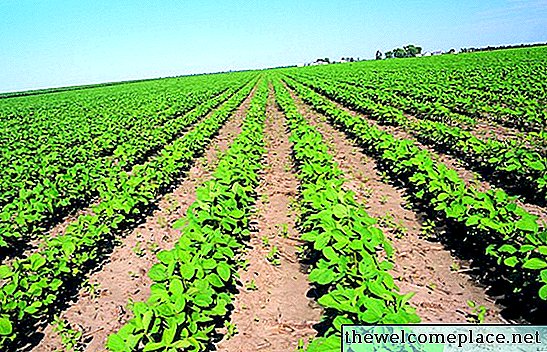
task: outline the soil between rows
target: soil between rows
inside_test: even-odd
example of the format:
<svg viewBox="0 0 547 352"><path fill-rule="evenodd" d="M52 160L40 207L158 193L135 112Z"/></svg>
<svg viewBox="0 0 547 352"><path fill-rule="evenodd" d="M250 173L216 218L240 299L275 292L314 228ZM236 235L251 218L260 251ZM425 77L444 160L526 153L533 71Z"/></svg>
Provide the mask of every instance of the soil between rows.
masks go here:
<svg viewBox="0 0 547 352"><path fill-rule="evenodd" d="M300 244L299 235L295 226L296 215L290 206L297 194L298 181L292 169L291 148L284 125L285 117L274 105L272 90L268 100L265 127L265 139L267 147L264 172L258 190L257 212L254 217L256 228L251 237L246 258L249 263L247 270L240 270L241 286L235 299L231 322L239 332L233 337L226 336L217 346L219 351L234 352L261 351L295 351L301 338L307 340L317 332L311 327L320 320L322 310L306 295L310 288L307 275L303 272L296 253L296 245ZM274 246L278 251L279 266L266 259ZM252 288L253 282L257 289Z"/></svg>
<svg viewBox="0 0 547 352"><path fill-rule="evenodd" d="M355 192L357 201L365 205L369 214L379 220L379 225L390 240L395 250L393 261L395 265L392 274L398 283L401 293L413 292L417 294L409 301L416 309L423 322L465 323L472 309L466 303L471 300L488 308L486 322L493 323L503 322L500 316L501 308L495 305L485 292L485 288L479 285L461 271L467 264L455 257L441 243L429 241L421 236L422 215L408 209L403 190L383 181L374 159L366 155L347 138L344 133L336 129L326 122L326 117L314 111L291 91L300 113L307 118L310 123L316 127L330 145L330 151L346 178L345 188Z"/></svg>
<svg viewBox="0 0 547 352"><path fill-rule="evenodd" d="M125 308L129 300L138 301L145 301L150 293L150 286L152 282L147 275L148 271L156 262L155 253L163 249L171 249L181 232L172 228L172 224L180 218L184 217L188 208L195 199L195 189L210 178L222 153L226 151L241 130L242 121L254 92L253 91L223 126L202 157L198 158L182 182L171 192L162 197L155 211L139 226L121 240L121 244L115 248L108 262L103 265L101 269L90 276L88 282L79 292L76 298L69 308L60 314L73 328L82 332L86 351L106 351L105 345L108 335L115 332L132 317ZM44 337L33 351L40 352L63 350L60 336L54 332L53 325L49 325L44 332Z"/></svg>

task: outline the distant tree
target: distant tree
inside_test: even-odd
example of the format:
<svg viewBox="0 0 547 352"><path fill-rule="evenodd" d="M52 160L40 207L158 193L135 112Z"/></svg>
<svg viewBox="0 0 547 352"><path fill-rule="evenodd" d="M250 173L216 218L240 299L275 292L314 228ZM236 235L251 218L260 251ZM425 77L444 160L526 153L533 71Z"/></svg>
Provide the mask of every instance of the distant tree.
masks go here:
<svg viewBox="0 0 547 352"><path fill-rule="evenodd" d="M414 57L418 54L421 54L422 48L411 44L409 45L403 47L403 48L405 52L405 57Z"/></svg>
<svg viewBox="0 0 547 352"><path fill-rule="evenodd" d="M455 54L456 52L457 51L453 48L451 48L448 53L451 54Z"/></svg>
<svg viewBox="0 0 547 352"><path fill-rule="evenodd" d="M407 54L405 50L401 48L397 48L393 50L393 54L395 58L402 58L407 57Z"/></svg>
<svg viewBox="0 0 547 352"><path fill-rule="evenodd" d="M376 60L381 60L382 58L382 52L379 50L377 50L376 55Z"/></svg>
<svg viewBox="0 0 547 352"><path fill-rule="evenodd" d="M327 57L328 58L324 58L323 61L329 63L330 63L330 59Z"/></svg>
<svg viewBox="0 0 547 352"><path fill-rule="evenodd" d="M391 51L387 51L385 54L385 58L388 59L394 58L393 57L394 53Z"/></svg>

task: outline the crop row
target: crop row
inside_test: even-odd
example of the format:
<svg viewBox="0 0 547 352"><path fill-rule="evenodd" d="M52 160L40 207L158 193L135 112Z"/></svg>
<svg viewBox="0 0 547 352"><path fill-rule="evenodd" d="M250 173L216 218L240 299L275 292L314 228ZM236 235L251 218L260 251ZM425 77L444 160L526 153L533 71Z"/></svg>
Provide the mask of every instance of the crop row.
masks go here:
<svg viewBox="0 0 547 352"><path fill-rule="evenodd" d="M251 77L246 75L229 79L224 82L211 79L183 84L171 87L162 94L152 91L102 91L88 90L82 97L74 93L65 93L60 98L57 94L38 97L0 101L0 146L2 152L0 158L0 206L19 196L23 197L34 189L38 190L43 183L56 181L55 175L61 175L76 164L84 165L97 159L124 151L115 149L120 145L137 138L154 140L154 135L147 134L170 120L186 113L195 107L220 94L231 86L229 82L240 85ZM8 103L14 104L15 116L10 116Z"/></svg>
<svg viewBox="0 0 547 352"><path fill-rule="evenodd" d="M129 223L143 211L162 191L166 187L175 182L180 175L204 149L223 124L248 95L254 84L254 80L241 90L181 138L168 145L155 157L146 163L134 166L130 173L119 173L101 202L92 208L93 214L80 216L76 221L70 224L62 235L46 239L39 251L23 259L16 259L9 265L0 265L0 347L4 348L8 343L24 336L25 331L31 329L34 322L49 318L54 304L66 296L67 289L76 282L107 253L112 239L122 226Z"/></svg>
<svg viewBox="0 0 547 352"><path fill-rule="evenodd" d="M389 271L393 266L390 260L392 250L391 245L380 229L375 226L376 220L370 217L363 208L355 201L353 193L343 190L343 175L329 153L320 133L300 115L290 95L280 82L276 80L275 85L277 102L287 117L291 133L290 140L293 144L293 153L298 165L298 177L300 181L301 239L307 242L310 257L314 258L313 269L308 276L311 282L322 287L318 292L324 292L317 301L327 310L323 320L327 322L329 327L324 336L316 340L308 347L308 351L319 351L329 347L339 349L341 324L391 324L414 323L421 321L407 302L413 294L401 295Z"/></svg>
<svg viewBox="0 0 547 352"><path fill-rule="evenodd" d="M380 104L363 97L360 89L350 86L341 87L333 84L316 80L300 78L299 81L352 109L365 113L383 124L401 126L416 136L420 141L434 146L441 151L453 154L464 160L475 169L488 175L501 184L509 188L515 188L524 197L535 200L542 204L547 202L547 158L541 156L538 152L523 147L516 141L478 138L470 132L456 126L449 126L441 122L424 119L411 119L405 116L402 111L389 107L384 107Z"/></svg>
<svg viewBox="0 0 547 352"><path fill-rule="evenodd" d="M227 307L232 301L233 295L230 291L236 284L238 264L233 258L243 250L244 243L249 237L249 220L256 197L255 189L259 181L258 176L264 152L263 132L268 82L262 79L252 100L241 131L219 163L211 179L196 191L197 199L189 208L186 216L176 222L175 227L181 230L181 236L173 249L159 252L157 258L159 262L150 269L148 275L154 281L149 299L145 302L134 302L131 307L134 317L117 332L109 337L107 346L112 351L118 352L168 350L203 351L208 344L219 320L227 315Z"/></svg>
<svg viewBox="0 0 547 352"><path fill-rule="evenodd" d="M231 96L241 87L237 86L216 97L206 101L185 114L171 119L162 125L142 132L142 136L136 137L119 145L113 155L91 160L83 164L76 164L56 176L54 180L45 179L43 183L38 182L31 191L21 192L19 197L3 207L0 212L0 247L23 243L44 231L44 224L63 213L64 209L70 209L78 204L86 204L88 200L96 196L104 200L117 186L116 181L122 173L139 163L181 134L187 127L193 124Z"/></svg>
<svg viewBox="0 0 547 352"><path fill-rule="evenodd" d="M379 129L364 119L340 109L332 102L293 80L287 79L287 84L293 88L301 98L319 112L324 114L337 126L357 140L359 144L381 161L386 166L386 171L406 185L412 198L425 205L452 226L462 228L465 234L484 246L487 257L495 258L495 268L507 275L507 279L511 281L514 291L539 289L539 297L547 300L547 233L537 225L537 217L528 213L515 203L514 199L501 190L491 190L483 192L467 186L454 170L433 159L429 152L420 148L411 140L396 138L392 135Z"/></svg>
<svg viewBox="0 0 547 352"><path fill-rule="evenodd" d="M423 58L404 60L389 60L381 62L368 62L345 65L336 65L325 67L316 67L300 70L301 73L311 73L326 79L342 77L346 81L364 88L369 88L392 95L396 101L406 100L425 106L429 105L434 109L443 109L474 118L492 120L510 127L515 127L524 131L541 130L547 125L547 111L544 106L547 101L547 76L544 69L547 46L530 49L508 50L486 53L477 53L461 55L444 55L440 57Z"/></svg>
<svg viewBox="0 0 547 352"><path fill-rule="evenodd" d="M301 74L295 75L297 72L291 76L300 81L318 81L321 85L330 84L330 89L345 92L352 91L353 94L359 94L359 98L368 102L366 103L375 103L401 110L407 113L413 114L419 117L464 127L471 127L475 126L477 122L474 118L454 112L439 103L425 103L399 96L388 90L377 89L367 86L362 86L350 80L349 73L345 73L349 76L342 76L343 73L333 74L309 75Z"/></svg>

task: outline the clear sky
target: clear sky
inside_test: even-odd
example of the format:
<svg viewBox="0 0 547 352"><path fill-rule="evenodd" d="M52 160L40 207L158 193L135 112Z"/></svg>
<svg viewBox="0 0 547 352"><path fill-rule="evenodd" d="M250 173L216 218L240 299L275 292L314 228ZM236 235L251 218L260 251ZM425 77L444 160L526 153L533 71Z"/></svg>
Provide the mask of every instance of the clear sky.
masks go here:
<svg viewBox="0 0 547 352"><path fill-rule="evenodd" d="M207 72L269 67L302 63L321 57L336 59L347 56L372 58L376 50L384 51L410 43L421 45L426 50L446 50L453 48L547 41L547 0L454 0L450 1L428 0L366 0L356 1L296 0L242 1L182 0L174 1L80 0L60 1L0 0L0 91L9 91Z"/></svg>

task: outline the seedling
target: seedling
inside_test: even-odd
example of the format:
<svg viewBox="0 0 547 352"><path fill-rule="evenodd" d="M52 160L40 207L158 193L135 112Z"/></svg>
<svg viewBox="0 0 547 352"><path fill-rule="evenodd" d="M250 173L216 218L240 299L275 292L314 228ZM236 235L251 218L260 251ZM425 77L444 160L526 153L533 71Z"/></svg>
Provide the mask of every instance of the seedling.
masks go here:
<svg viewBox="0 0 547 352"><path fill-rule="evenodd" d="M486 316L487 312L488 311L486 307L482 305L477 305L477 303L471 300L467 300L467 305L471 308L472 308L471 314L468 314L467 319L468 322L475 324L483 324L485 321Z"/></svg>
<svg viewBox="0 0 547 352"><path fill-rule="evenodd" d="M278 266L281 264L278 252L278 250L277 246L272 246L269 252L266 257L267 260L273 265Z"/></svg>
<svg viewBox="0 0 547 352"><path fill-rule="evenodd" d="M149 248L150 252L154 253L158 252L160 248L159 249L159 244L155 242L150 242L148 245L148 250Z"/></svg>
<svg viewBox="0 0 547 352"><path fill-rule="evenodd" d="M82 287L83 291L92 299L94 299L98 297L100 293L100 283L96 282L97 283L92 283L87 279L83 282Z"/></svg>
<svg viewBox="0 0 547 352"><path fill-rule="evenodd" d="M68 321L62 319L58 316L54 316L53 329L61 338L61 342L66 351L71 351L78 352L84 350L83 346L82 337L82 331L79 331L72 328Z"/></svg>
<svg viewBox="0 0 547 352"><path fill-rule="evenodd" d="M426 239L433 239L435 236L435 230L436 226L434 221L427 219L426 219L422 225L421 231L421 235Z"/></svg>
<svg viewBox="0 0 547 352"><path fill-rule="evenodd" d="M250 291L252 291L257 290L257 286L255 281L254 279L250 279L252 280L248 282L245 286L246 289Z"/></svg>
<svg viewBox="0 0 547 352"><path fill-rule="evenodd" d="M277 227L279 231L279 235L283 238L287 238L289 237L288 228L288 224L284 223L283 224L277 225L275 226Z"/></svg>
<svg viewBox="0 0 547 352"><path fill-rule="evenodd" d="M141 257L145 255L145 252L143 248L141 248L141 242L137 242L133 248L132 249L133 252L139 257Z"/></svg>
<svg viewBox="0 0 547 352"><path fill-rule="evenodd" d="M226 339L228 340L237 334L238 332L237 326L231 322L225 321L224 326L226 329Z"/></svg>
<svg viewBox="0 0 547 352"><path fill-rule="evenodd" d="M168 225L167 219L163 216L162 215L158 215L157 217L157 221L158 225L162 228L166 228Z"/></svg>

